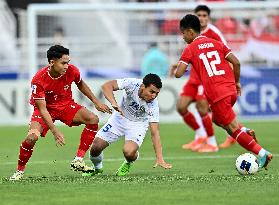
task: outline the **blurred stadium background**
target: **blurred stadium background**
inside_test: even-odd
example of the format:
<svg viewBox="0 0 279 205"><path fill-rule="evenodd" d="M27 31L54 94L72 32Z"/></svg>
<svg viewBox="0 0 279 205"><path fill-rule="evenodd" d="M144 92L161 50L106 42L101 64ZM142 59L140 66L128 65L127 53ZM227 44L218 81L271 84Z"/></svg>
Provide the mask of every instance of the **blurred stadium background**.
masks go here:
<svg viewBox="0 0 279 205"><path fill-rule="evenodd" d="M0 41L1 45L0 54L0 86L6 89L1 89L0 96L0 111L4 117L0 119L0 124L23 124L28 122L30 113L28 104L29 90L29 79L38 69L46 64L46 51L52 44L62 44L70 48L72 63L77 65L81 70L84 77L90 83L96 92L100 93L98 88L103 79L108 79L120 77L140 77L140 70L142 59L150 44L156 42L160 50L167 55L169 63L176 63L182 50L185 45L179 33L178 26L180 18L194 9L196 5L205 3L212 9L211 20L223 33L229 45L241 60L242 66L242 73L243 95L238 102L238 106L241 117L251 119L279 119L279 107L278 94L279 84L278 80L279 72L279 1L273 1L144 1L124 1L110 0L103 3L99 0L78 1L78 4L71 0L54 0L30 1L0 0ZM165 86L160 97L161 116L162 122L180 122L180 118L175 111L175 100L185 79L179 80L169 79L166 75ZM81 102L80 96L77 96Z"/></svg>

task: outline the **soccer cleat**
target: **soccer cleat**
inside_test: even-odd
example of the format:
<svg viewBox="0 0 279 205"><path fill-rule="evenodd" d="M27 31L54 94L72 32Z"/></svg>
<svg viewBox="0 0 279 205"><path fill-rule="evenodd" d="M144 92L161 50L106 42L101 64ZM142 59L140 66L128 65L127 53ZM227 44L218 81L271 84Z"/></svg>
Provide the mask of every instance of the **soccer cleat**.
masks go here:
<svg viewBox="0 0 279 205"><path fill-rule="evenodd" d="M17 181L23 178L24 174L24 171L20 171L18 170L8 179L11 181Z"/></svg>
<svg viewBox="0 0 279 205"><path fill-rule="evenodd" d="M184 144L182 145L182 149L191 149L195 142L195 140L191 141L190 143Z"/></svg>
<svg viewBox="0 0 279 205"><path fill-rule="evenodd" d="M82 159L74 159L71 163L70 165L72 170L75 171L79 171L85 173L89 173L95 170L93 168L86 165L85 164L84 160Z"/></svg>
<svg viewBox="0 0 279 205"><path fill-rule="evenodd" d="M266 168L270 161L272 160L273 156L270 152L266 151L266 152L264 156L259 158L258 162L259 166L259 168L263 168L268 169Z"/></svg>
<svg viewBox="0 0 279 205"><path fill-rule="evenodd" d="M207 139L208 138L199 138L196 140L195 141L191 148L192 151L198 151L205 143Z"/></svg>
<svg viewBox="0 0 279 205"><path fill-rule="evenodd" d="M229 136L228 136L225 141L221 144L218 146L221 148L226 148L230 147L236 143L236 140L233 138Z"/></svg>
<svg viewBox="0 0 279 205"><path fill-rule="evenodd" d="M217 152L219 150L218 147L219 146L215 146L208 144L204 144L199 150L198 148L198 152L202 153Z"/></svg>
<svg viewBox="0 0 279 205"><path fill-rule="evenodd" d="M119 168L116 173L117 176L124 176L128 174L132 165L133 164L125 161Z"/></svg>
<svg viewBox="0 0 279 205"><path fill-rule="evenodd" d="M83 178L84 177L88 177L102 174L103 173L103 169L94 169L96 170L92 170L91 172L86 172L82 173Z"/></svg>

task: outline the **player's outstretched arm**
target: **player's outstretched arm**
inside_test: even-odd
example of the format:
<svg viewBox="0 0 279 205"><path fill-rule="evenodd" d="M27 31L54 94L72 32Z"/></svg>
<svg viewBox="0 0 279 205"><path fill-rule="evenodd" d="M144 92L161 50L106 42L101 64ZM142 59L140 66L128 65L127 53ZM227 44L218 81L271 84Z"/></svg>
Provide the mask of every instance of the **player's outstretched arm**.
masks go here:
<svg viewBox="0 0 279 205"><path fill-rule="evenodd" d="M178 63L177 68L175 72L175 77L178 78L182 77L186 71L187 69L187 67L188 65L184 63L179 62L181 63Z"/></svg>
<svg viewBox="0 0 279 205"><path fill-rule="evenodd" d="M41 99L39 100L35 100L36 107L38 108L42 117L44 121L48 126L52 133L56 142L56 145L60 145L61 146L65 145L64 135L62 134L54 124L50 115L46 107L46 101Z"/></svg>
<svg viewBox="0 0 279 205"><path fill-rule="evenodd" d="M111 104L113 108L117 111L121 113L122 116L123 114L123 113L121 109L118 105L114 95L113 92L114 91L115 91L119 90L118 85L116 80L112 80L110 81L109 81L103 84L101 88L102 88L102 91L105 97Z"/></svg>
<svg viewBox="0 0 279 205"><path fill-rule="evenodd" d="M230 53L226 58L226 60L232 64L233 68L234 74L236 85L237 93L240 97L241 93L241 89L240 78L240 63L237 57L232 53Z"/></svg>
<svg viewBox="0 0 279 205"><path fill-rule="evenodd" d="M112 113L110 108L107 105L100 102L93 93L87 84L82 80L77 84L78 89L86 96L88 97L95 106L97 110L102 112L104 113L106 112L111 114Z"/></svg>
<svg viewBox="0 0 279 205"><path fill-rule="evenodd" d="M177 64L173 64L172 66L171 64L171 67L169 71L169 77L174 77L175 75L175 73L177 69Z"/></svg>
<svg viewBox="0 0 279 205"><path fill-rule="evenodd" d="M150 124L150 128L152 140L153 146L156 156L156 161L153 167L156 168L154 167L160 166L166 169L168 169L172 168L172 165L165 162L163 158L162 148L161 143L159 131L159 123L157 122L151 122Z"/></svg>

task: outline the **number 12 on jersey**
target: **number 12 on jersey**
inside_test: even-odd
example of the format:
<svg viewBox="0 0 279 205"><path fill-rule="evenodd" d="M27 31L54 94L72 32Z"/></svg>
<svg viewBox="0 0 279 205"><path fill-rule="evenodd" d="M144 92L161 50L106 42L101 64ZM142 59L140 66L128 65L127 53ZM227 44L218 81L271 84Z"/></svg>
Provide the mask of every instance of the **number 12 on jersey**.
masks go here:
<svg viewBox="0 0 279 205"><path fill-rule="evenodd" d="M200 59L202 60L205 67L210 78L211 77L214 75L221 75L225 74L225 71L223 70L217 70L215 66L221 63L220 57L217 51L209 51L211 52L207 52L205 56L205 53L201 53L199 56ZM213 57L215 57L215 60L209 60Z"/></svg>

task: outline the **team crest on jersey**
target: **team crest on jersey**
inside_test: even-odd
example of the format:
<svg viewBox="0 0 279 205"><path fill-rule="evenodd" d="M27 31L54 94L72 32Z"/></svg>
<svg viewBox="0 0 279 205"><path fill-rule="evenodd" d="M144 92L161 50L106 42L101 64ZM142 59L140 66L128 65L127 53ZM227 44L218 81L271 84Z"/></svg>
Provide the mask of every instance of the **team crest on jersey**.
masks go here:
<svg viewBox="0 0 279 205"><path fill-rule="evenodd" d="M65 85L64 87L64 91L65 90L69 89L70 86L69 85Z"/></svg>

